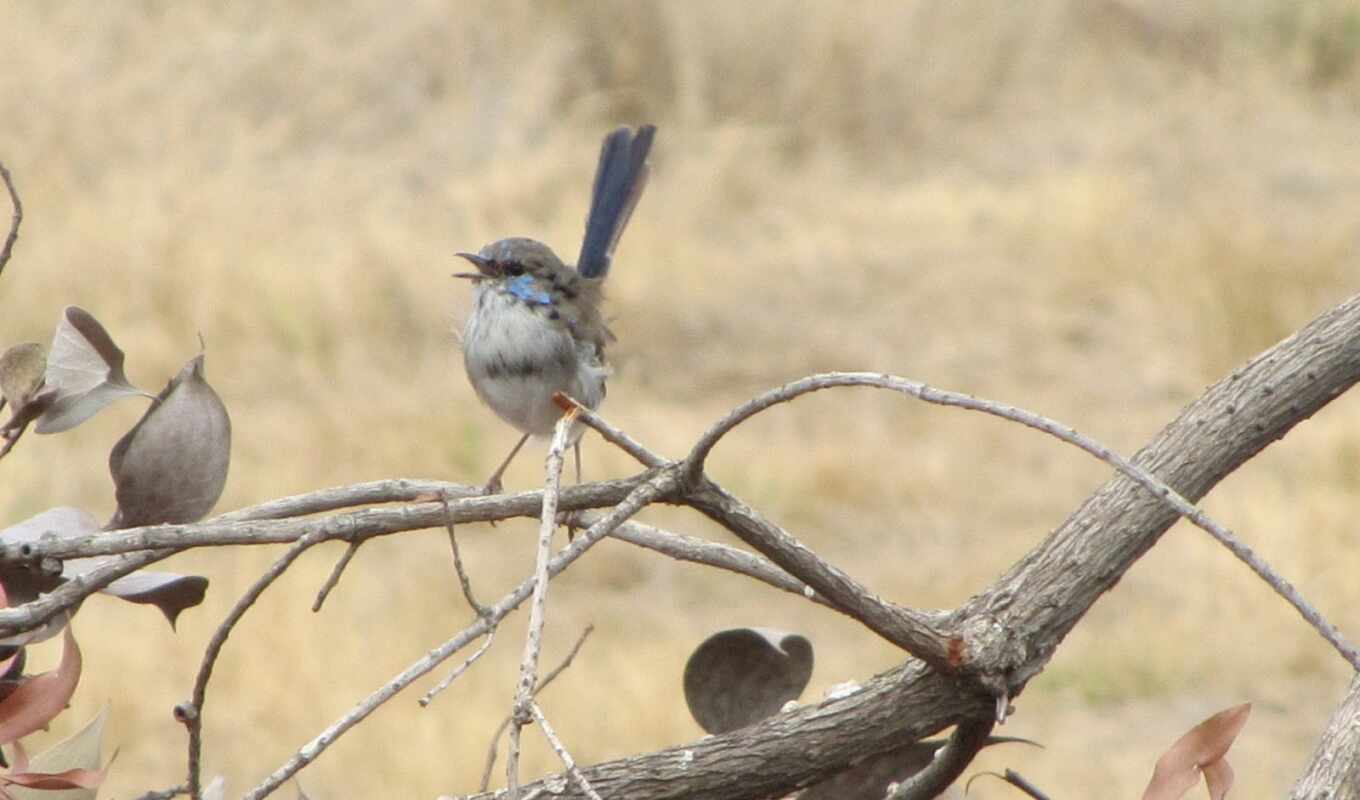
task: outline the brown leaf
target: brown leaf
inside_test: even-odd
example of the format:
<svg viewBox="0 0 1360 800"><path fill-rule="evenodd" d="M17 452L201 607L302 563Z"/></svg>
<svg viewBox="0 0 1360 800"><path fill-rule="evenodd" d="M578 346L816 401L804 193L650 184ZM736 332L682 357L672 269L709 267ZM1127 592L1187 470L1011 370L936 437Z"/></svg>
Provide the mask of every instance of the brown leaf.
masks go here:
<svg viewBox="0 0 1360 800"><path fill-rule="evenodd" d="M0 703L0 745L12 742L19 738L42 728L65 708L76 687L81 673L82 658L69 624L65 630L63 653L61 661L57 669L27 679Z"/></svg>
<svg viewBox="0 0 1360 800"><path fill-rule="evenodd" d="M56 433L75 427L114 401L126 396L147 394L128 383L124 373L124 355L98 321L86 311L76 306L67 306L57 328L47 362L45 381L48 388L55 391L55 398L39 419L35 431L40 434Z"/></svg>
<svg viewBox="0 0 1360 800"><path fill-rule="evenodd" d="M1177 800L1196 784L1202 771L1211 796L1215 800L1221 800L1232 786L1233 774L1224 757L1247 720L1252 704L1246 703L1217 713L1197 725L1174 743L1158 760L1152 777L1143 795L1143 800Z"/></svg>
<svg viewBox="0 0 1360 800"><path fill-rule="evenodd" d="M155 605L166 617L173 629L180 611L198 605L203 601L209 582L206 577L162 572L139 571L114 581L100 591L132 603Z"/></svg>
<svg viewBox="0 0 1360 800"><path fill-rule="evenodd" d="M189 523L202 518L214 507L224 487L230 460L231 423L223 402L203 377L203 354L199 354L185 365L135 427L116 444L110 456L110 470L115 483L118 509L109 527L122 528L147 525Z"/></svg>
<svg viewBox="0 0 1360 800"><path fill-rule="evenodd" d="M155 605L166 617L173 627L180 612L202 602L208 583L206 577L165 572L139 571L114 581L99 592L133 603ZM42 541L43 537L71 538L89 535L99 530L99 521L84 511L69 506L50 509L0 532L0 541L10 544ZM50 576L39 573L24 565L0 565L0 581L16 605L35 599L40 592L50 591L62 582L75 578L121 556L104 556L65 560L61 576ZM40 628L0 640L0 646L30 644L57 635L69 616L62 614Z"/></svg>
<svg viewBox="0 0 1360 800"><path fill-rule="evenodd" d="M21 766L16 756L15 772L44 775L68 782L62 791L16 788L9 791L16 800L94 800L97 787L106 773L109 766L100 767L103 727L108 712L106 707L78 732L34 757L26 766ZM16 753L20 743L16 742Z"/></svg>

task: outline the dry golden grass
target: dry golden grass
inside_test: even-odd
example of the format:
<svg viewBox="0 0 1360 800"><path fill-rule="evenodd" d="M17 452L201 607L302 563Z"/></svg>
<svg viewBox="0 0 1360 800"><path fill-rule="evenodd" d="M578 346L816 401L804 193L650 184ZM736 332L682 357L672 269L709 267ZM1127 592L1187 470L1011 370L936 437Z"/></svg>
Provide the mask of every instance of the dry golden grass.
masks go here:
<svg viewBox="0 0 1360 800"><path fill-rule="evenodd" d="M234 462L222 510L328 485L399 475L480 481L514 438L469 392L449 330L467 303L450 254L507 234L532 234L574 254L599 136L620 121L660 124L653 182L623 242L610 293L620 341L607 415L664 453L679 454L715 416L761 389L816 370L875 368L1017 403L1061 419L1129 453L1210 382L1356 288L1360 13L1351 2L1170 3L542 3L486 2L387 4L13 4L0 18L0 158L16 173L29 214L14 260L0 281L0 344L47 339L64 304L89 307L125 348L133 381L155 389L208 339L208 372L235 419ZM1257 710L1234 751L1241 797L1279 796L1298 774L1348 677L1343 663L1245 569L1196 530L1179 525L1097 606L1023 695L1008 730L1049 745L987 754L980 765L1014 767L1060 796L1134 797L1163 747L1208 712L1249 699ZM951 606L984 586L1106 478L1108 470L1031 432L864 391L812 397L759 418L721 445L711 465L719 479L883 595L915 606ZM264 599L228 643L207 711L207 768L243 791L356 700L467 622L440 531L368 544L322 615L306 611L339 547L307 555ZM590 620L598 632L544 705L584 763L697 738L678 689L687 652L715 628L755 624L803 630L819 649L809 696L892 665L899 655L838 616L742 582L607 542L553 587L545 658L555 660ZM110 702L110 737L122 749L106 796L122 797L180 780L184 738L169 709L186 697L203 643L275 551L188 553L174 567L212 576L210 598L172 634L154 613L94 600L76 620L89 665L72 710L53 736ZM1205 502L1356 637L1360 558L1353 513L1360 480L1360 400L1345 396L1229 479ZM521 620L513 623L487 658L427 711L403 695L302 774L311 797L428 797L473 786L490 732L509 706ZM67 435L27 439L1 466L0 521L12 523L55 504L112 512L105 454L141 411L130 401ZM465 533L480 593L490 598L530 570L530 522ZM646 518L688 533L725 537L692 515L657 509ZM591 440L588 474L625 474L629 460ZM508 475L511 487L534 485L540 461L526 456ZM555 765L531 734L530 772ZM978 786L979 797L1013 797L999 786Z"/></svg>

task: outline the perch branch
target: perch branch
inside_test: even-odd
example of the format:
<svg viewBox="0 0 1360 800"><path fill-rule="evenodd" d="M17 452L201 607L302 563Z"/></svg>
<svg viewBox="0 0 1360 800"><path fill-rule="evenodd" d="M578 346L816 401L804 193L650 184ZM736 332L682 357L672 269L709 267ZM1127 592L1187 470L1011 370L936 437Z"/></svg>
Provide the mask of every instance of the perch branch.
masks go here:
<svg viewBox="0 0 1360 800"><path fill-rule="evenodd" d="M548 583L548 562L551 555L552 537L557 528L557 500L564 455L576 415L574 411L569 411L558 420L546 460L546 476L535 561L534 584L528 625L513 709L507 763L507 783L512 799L520 798L518 769L520 748L519 743L521 729L532 718L529 707L537 680L538 664L541 647Z"/></svg>
<svg viewBox="0 0 1360 800"><path fill-rule="evenodd" d="M860 693L775 716L740 731L665 750L583 768L583 773L600 794L650 800L699 796L727 800L784 794L839 772L855 757L884 751L935 732L954 721L993 714L994 698L959 692L959 685L912 660L870 681ZM949 615L966 637L970 662L977 670L1002 676L1014 695L1045 666L1061 641L1101 594L1107 591L1179 516L1173 508L1121 472L1077 509L1053 534L1037 545L999 581ZM1183 497L1199 498L1244 462L1360 380L1360 296L1356 296L1329 311L1207 391L1132 459L1134 463L1178 488ZM1354 780L1360 768L1352 761L1341 780ZM552 786L564 784L562 776L549 776ZM581 797L568 788L559 797Z"/></svg>

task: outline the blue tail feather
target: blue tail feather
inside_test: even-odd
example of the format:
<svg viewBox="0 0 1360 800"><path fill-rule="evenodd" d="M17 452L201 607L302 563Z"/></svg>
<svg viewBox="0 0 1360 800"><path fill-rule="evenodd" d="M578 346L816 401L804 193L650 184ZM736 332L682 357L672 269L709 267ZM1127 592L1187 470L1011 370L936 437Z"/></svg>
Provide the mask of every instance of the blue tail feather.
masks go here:
<svg viewBox="0 0 1360 800"><path fill-rule="evenodd" d="M647 157L655 134L655 125L643 125L634 133L625 127L613 131L604 140L597 169L581 252L576 265L578 271L584 278L602 278L608 273L615 247L645 186L648 175Z"/></svg>

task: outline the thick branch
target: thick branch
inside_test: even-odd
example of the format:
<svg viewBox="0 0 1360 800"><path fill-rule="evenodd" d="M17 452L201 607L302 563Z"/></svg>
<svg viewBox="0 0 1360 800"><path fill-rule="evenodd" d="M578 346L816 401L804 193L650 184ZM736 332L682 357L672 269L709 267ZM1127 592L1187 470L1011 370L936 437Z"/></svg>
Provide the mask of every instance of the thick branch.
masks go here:
<svg viewBox="0 0 1360 800"><path fill-rule="evenodd" d="M1344 703L1334 713L1305 773L1296 784L1291 795L1291 800L1360 800L1360 674L1352 680Z"/></svg>
<svg viewBox="0 0 1360 800"><path fill-rule="evenodd" d="M969 660L985 671L1003 670L1014 693L1043 668L1060 642L1101 595L1110 589L1177 519L1177 513L1130 478L1119 474L1091 497L1052 534L990 588L955 611L954 618L969 629ZM1133 458L1133 462L1153 473L1192 501L1199 499L1228 474L1360 380L1360 294L1328 312L1209 389Z"/></svg>
<svg viewBox="0 0 1360 800"><path fill-rule="evenodd" d="M658 800L701 797L707 800L734 800L781 795L838 773L865 755L909 743L942 730L962 718L977 718L992 713L992 699L986 695L960 696L955 683L915 660L869 681L861 691L847 697L797 709L725 735L706 737L693 744L580 769L601 797ZM573 786L568 786L553 798L580 798L584 796ZM470 796L483 800L497 796L493 792ZM526 795L544 783L525 785Z"/></svg>
<svg viewBox="0 0 1360 800"><path fill-rule="evenodd" d="M864 694L785 714L724 736L705 738L694 745L601 764L582 771L602 795L645 799L690 797L753 798L787 792L840 771L840 758L877 753L928 734L959 720L991 713L992 697L959 694L959 686L912 660L872 681L873 699L863 703ZM994 586L950 615L968 643L965 668L1006 678L1001 688L1016 693L1044 667L1064 635L1177 518L1177 513L1129 477L1116 476ZM1359 295L1325 314L1209 390L1133 459L1191 499L1198 499L1230 472L1360 379L1360 299ZM822 713L837 714L834 728L819 725Z"/></svg>

